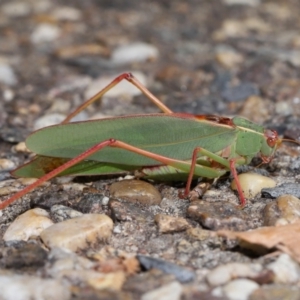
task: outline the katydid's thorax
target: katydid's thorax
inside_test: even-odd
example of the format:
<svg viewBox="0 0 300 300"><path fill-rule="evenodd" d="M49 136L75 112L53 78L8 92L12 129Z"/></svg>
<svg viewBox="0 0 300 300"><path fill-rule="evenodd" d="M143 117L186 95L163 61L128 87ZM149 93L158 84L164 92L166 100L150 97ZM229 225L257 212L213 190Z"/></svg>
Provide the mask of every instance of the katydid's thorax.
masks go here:
<svg viewBox="0 0 300 300"><path fill-rule="evenodd" d="M245 157L246 163L250 162L252 158L258 154L265 160L270 160L272 157L277 147L278 137L276 132L271 130L267 130L262 126L254 123L246 119L238 117L234 117L232 120L233 124L239 129L237 135L236 139L235 152L239 155Z"/></svg>

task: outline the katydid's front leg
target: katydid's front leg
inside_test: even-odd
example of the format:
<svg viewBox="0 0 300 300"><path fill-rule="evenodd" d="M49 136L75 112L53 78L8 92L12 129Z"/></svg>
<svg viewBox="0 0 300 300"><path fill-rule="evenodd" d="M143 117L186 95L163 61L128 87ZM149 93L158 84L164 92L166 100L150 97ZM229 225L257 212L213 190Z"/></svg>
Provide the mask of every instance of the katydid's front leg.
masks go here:
<svg viewBox="0 0 300 300"><path fill-rule="evenodd" d="M226 159L216 154L206 150L200 147L198 147L194 149L192 159L189 175L188 180L186 186L185 193L186 197L189 194L190 190L191 183L194 175L197 175L196 171L197 161L198 155L200 154L207 157L225 167L230 170L235 180L241 204L240 206L243 207L245 206L246 202L237 174L235 165L237 161L241 164L245 163L247 161L242 157L231 159ZM220 170L220 175L217 177L219 177L225 173Z"/></svg>
<svg viewBox="0 0 300 300"><path fill-rule="evenodd" d="M65 124L69 122L75 116L94 102L98 100L105 94L120 82L123 80L126 80L135 86L152 102L165 113L172 113L172 111L166 106L154 95L141 83L130 73L123 73L117 77L109 84L105 87L99 92L91 98L86 101L81 105L72 113L68 116L66 118L61 124Z"/></svg>

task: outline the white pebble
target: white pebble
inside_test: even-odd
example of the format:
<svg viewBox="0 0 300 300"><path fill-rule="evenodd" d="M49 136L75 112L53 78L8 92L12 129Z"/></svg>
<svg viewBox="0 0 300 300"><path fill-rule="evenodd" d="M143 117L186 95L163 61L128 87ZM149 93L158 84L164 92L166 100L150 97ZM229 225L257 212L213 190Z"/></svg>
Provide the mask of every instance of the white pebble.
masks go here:
<svg viewBox="0 0 300 300"><path fill-rule="evenodd" d="M243 5L250 6L254 7L259 5L262 2L259 0L223 0L226 5Z"/></svg>
<svg viewBox="0 0 300 300"><path fill-rule="evenodd" d="M125 80L122 81L118 83L118 84L105 94L105 97L116 97L124 95L135 96L142 94L142 92L133 85ZM104 76L100 77L92 82L88 87L85 93L85 99L88 99L93 96L110 83L120 74L115 74L117 75L108 76ZM139 72L133 72L134 76L144 85L146 86L147 85L147 81L146 77L143 73Z"/></svg>
<svg viewBox="0 0 300 300"><path fill-rule="evenodd" d="M70 300L71 295L70 291L67 286L63 285L62 281L51 279L43 279L36 277L26 275L22 275L0 274L0 291L1 289L0 299L7 300L32 300L51 299Z"/></svg>
<svg viewBox="0 0 300 300"><path fill-rule="evenodd" d="M113 227L113 222L108 216L99 214L86 214L76 218L70 219L57 223L43 231L40 236L46 246L50 248L58 247L75 251L79 249L84 249L84 248L93 244L97 241L102 240L107 240L111 236Z"/></svg>
<svg viewBox="0 0 300 300"><path fill-rule="evenodd" d="M0 172L3 171L8 171L13 170L16 166L14 162L8 159L0 159Z"/></svg>
<svg viewBox="0 0 300 300"><path fill-rule="evenodd" d="M61 32L60 28L57 26L49 24L41 24L37 26L31 35L30 40L35 44L46 42L51 42L55 40L60 37Z"/></svg>
<svg viewBox="0 0 300 300"><path fill-rule="evenodd" d="M230 282L223 287L223 292L226 297L230 300L247 300L251 293L260 287L259 286L256 282L246 279L237 279Z"/></svg>
<svg viewBox="0 0 300 300"><path fill-rule="evenodd" d="M24 213L14 220L12 224L8 228L5 233L3 238L5 241L20 240L26 241L32 236L38 236L45 229L54 224L49 217L48 212L44 210L39 208L35 208Z"/></svg>
<svg viewBox="0 0 300 300"><path fill-rule="evenodd" d="M275 275L275 282L284 284L297 282L300 278L300 268L299 264L292 259L288 254L281 254L278 259L274 262L269 264L267 268L273 271Z"/></svg>
<svg viewBox="0 0 300 300"><path fill-rule="evenodd" d="M102 205L107 205L110 199L109 197L105 196L102 198L101 204L102 202Z"/></svg>
<svg viewBox="0 0 300 300"><path fill-rule="evenodd" d="M253 277L257 276L262 269L262 266L258 264L254 264L234 263L231 263L219 266L212 270L208 273L206 278L209 284L212 286L222 285L230 281L231 279L239 277Z"/></svg>
<svg viewBox="0 0 300 300"><path fill-rule="evenodd" d="M0 63L0 82L6 84L10 86L16 85L18 81L14 71L10 65L4 63Z"/></svg>
<svg viewBox="0 0 300 300"><path fill-rule="evenodd" d="M36 130L49 126L61 123L66 117L66 115L57 113L53 113L41 117L36 120L34 124L34 129Z"/></svg>
<svg viewBox="0 0 300 300"><path fill-rule="evenodd" d="M13 100L15 96L15 92L11 89L4 89L2 95L3 95L3 99L7 102L11 102Z"/></svg>
<svg viewBox="0 0 300 300"><path fill-rule="evenodd" d="M172 282L170 283L162 286L156 289L150 291L142 295L141 299L144 300L151 300L155 299L164 300L180 300L182 295L183 289L182 285L177 282Z"/></svg>
<svg viewBox="0 0 300 300"><path fill-rule="evenodd" d="M112 53L111 58L111 62L117 65L123 65L132 63L137 62L143 62L149 60L153 60L157 58L159 54L159 52L157 48L152 45L144 43L136 42L138 43L134 43L126 45L121 46L115 49Z"/></svg>
<svg viewBox="0 0 300 300"><path fill-rule="evenodd" d="M260 193L263 188L269 188L274 187L276 186L276 182L272 179L268 177L260 175L261 174L254 173L248 172L250 173L245 173L238 175L238 178L240 182L244 195L247 198L253 198L258 194ZM234 179L231 184L231 188L236 191L236 184Z"/></svg>
<svg viewBox="0 0 300 300"><path fill-rule="evenodd" d="M82 16L81 11L73 7L63 6L59 6L61 7L57 7L52 13L52 16L56 19L62 21L76 21L80 20Z"/></svg>
<svg viewBox="0 0 300 300"><path fill-rule="evenodd" d="M22 1L12 1L14 2L9 2L1 6L1 10L6 16L13 17L23 17L27 15L31 12L31 8L29 4L29 3Z"/></svg>

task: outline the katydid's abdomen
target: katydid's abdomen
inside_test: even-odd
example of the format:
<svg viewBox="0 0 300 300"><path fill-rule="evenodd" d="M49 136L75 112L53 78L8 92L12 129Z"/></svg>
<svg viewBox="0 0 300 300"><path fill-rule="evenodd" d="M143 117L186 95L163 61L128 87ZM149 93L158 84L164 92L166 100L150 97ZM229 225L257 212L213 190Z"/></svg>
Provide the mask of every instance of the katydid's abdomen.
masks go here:
<svg viewBox="0 0 300 300"><path fill-rule="evenodd" d="M184 160L190 160L193 150L197 147L201 147L215 153L225 148L234 142L236 136L237 128L230 126L217 124L209 121L198 121L193 115L167 114L154 114L150 115L139 115L122 117L84 122L72 123L61 125L57 125L45 128L38 131L29 136L26 141L27 147L32 151L40 155L52 157L71 158L76 156L85 150L100 142L111 138L122 141L134 146L154 153L172 158ZM155 160L121 149L107 147L89 157L89 160L101 162L135 166L149 166L159 164Z"/></svg>

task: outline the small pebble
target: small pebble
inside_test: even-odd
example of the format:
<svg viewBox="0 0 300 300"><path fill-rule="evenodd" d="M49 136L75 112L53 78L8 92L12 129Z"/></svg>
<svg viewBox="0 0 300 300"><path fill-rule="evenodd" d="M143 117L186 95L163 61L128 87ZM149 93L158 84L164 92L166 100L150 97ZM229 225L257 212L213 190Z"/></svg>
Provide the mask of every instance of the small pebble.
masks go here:
<svg viewBox="0 0 300 300"><path fill-rule="evenodd" d="M278 258L275 262L270 263L267 267L268 269L273 271L275 275L275 282L285 284L298 282L300 278L300 268L299 264L295 261L287 254L283 253Z"/></svg>
<svg viewBox="0 0 300 300"><path fill-rule="evenodd" d="M263 285L252 293L248 299L249 300L259 300L257 299L266 300L296 300L300 299L300 291L298 287L297 286L291 287L293 286Z"/></svg>
<svg viewBox="0 0 300 300"><path fill-rule="evenodd" d="M105 94L104 97L117 97L126 95L131 97L139 95L143 93L133 85L125 80L124 80L120 82ZM97 79L96 79L90 84L85 92L84 97L85 95L85 99L89 99L114 80L119 74L114 74L116 75L106 76L102 76ZM144 74L140 72L134 71L133 73L136 78L144 85L147 86L147 79L145 75Z"/></svg>
<svg viewBox="0 0 300 300"><path fill-rule="evenodd" d="M263 188L267 188L274 187L276 186L276 182L273 180L265 176L255 173L245 173L238 175L238 176L243 192L244 196L247 198L253 198L258 194L260 193ZM237 190L235 180L233 180L231 184L231 188L234 190Z"/></svg>
<svg viewBox="0 0 300 300"><path fill-rule="evenodd" d="M248 227L246 220L247 216L243 211L237 208L237 206L227 202L215 202L211 203L204 201L199 200L197 201L193 201L188 208L187 212L189 217L199 222L206 228L213 230L228 229L238 231L246 230Z"/></svg>
<svg viewBox="0 0 300 300"><path fill-rule="evenodd" d="M286 195L292 195L298 198L300 198L300 187L299 183L285 183L278 186L271 188L263 188L261 192L263 196L270 198L276 198L282 195L288 194Z"/></svg>
<svg viewBox="0 0 300 300"><path fill-rule="evenodd" d="M135 202L150 206L151 205L157 205L161 203L162 198L160 194L154 186L144 181L136 180L124 180L122 181L113 183L110 187L110 192L111 196L118 199L122 199L126 200L130 202Z"/></svg>
<svg viewBox="0 0 300 300"><path fill-rule="evenodd" d="M261 4L261 0L223 0L223 2L227 5L241 5L250 6L254 7L259 5Z"/></svg>
<svg viewBox="0 0 300 300"><path fill-rule="evenodd" d="M26 147L26 143L24 142L19 142L18 144L13 147L14 151L22 153L30 153L31 151Z"/></svg>
<svg viewBox="0 0 300 300"><path fill-rule="evenodd" d="M55 8L51 14L56 20L63 21L77 21L81 19L82 15L81 11L80 10L70 6L61 6L56 8Z"/></svg>
<svg viewBox="0 0 300 300"><path fill-rule="evenodd" d="M245 279L237 279L230 282L224 286L222 290L223 290L224 295L230 300L247 300L251 293L255 291L255 290L259 288L259 285L255 282L251 280Z"/></svg>
<svg viewBox="0 0 300 300"><path fill-rule="evenodd" d="M13 69L10 65L3 63L0 62L0 83L7 84L5 85L13 86L17 84L18 82L17 78Z"/></svg>
<svg viewBox="0 0 300 300"><path fill-rule="evenodd" d="M190 225L185 218L180 217L176 217L163 214L157 214L155 217L155 222L157 223L159 230L160 233L170 233L183 231L189 228L191 226Z"/></svg>
<svg viewBox="0 0 300 300"><path fill-rule="evenodd" d="M39 208L35 208L27 211L15 219L11 225L8 228L5 233L3 238L5 241L20 240L27 241L30 237L35 236L39 236L42 231L47 228L53 225L53 223L49 216L48 212L44 210Z"/></svg>
<svg viewBox="0 0 300 300"><path fill-rule="evenodd" d="M58 39L61 34L61 30L58 26L44 23L46 24L40 24L35 28L30 37L32 43L37 44L45 42L52 42L57 39Z"/></svg>
<svg viewBox="0 0 300 300"><path fill-rule="evenodd" d="M53 205L50 210L51 216L51 218L57 222L61 222L65 220L75 218L83 215L82 213L69 207L62 205Z"/></svg>
<svg viewBox="0 0 300 300"><path fill-rule="evenodd" d="M13 170L16 166L14 162L8 159L0 159L0 172Z"/></svg>
<svg viewBox="0 0 300 300"><path fill-rule="evenodd" d="M233 49L229 47L225 46L221 47L218 47L216 50L216 59L220 64L226 68L230 68L228 69L234 68L243 62L243 56Z"/></svg>
<svg viewBox="0 0 300 300"><path fill-rule="evenodd" d="M158 269L164 272L165 273L174 275L178 281L184 283L189 282L193 280L195 276L195 273L185 268L170 262L161 259L148 256L141 255L137 255L137 258L144 269L148 270L153 269Z"/></svg>
<svg viewBox="0 0 300 300"><path fill-rule="evenodd" d="M154 46L149 44L143 43L132 43L132 44L121 46L115 49L112 53L111 58L111 62L115 64L116 65L123 65L130 64L136 62L143 62L149 60L153 61L154 60L158 58L159 53L158 49Z"/></svg>
<svg viewBox="0 0 300 300"><path fill-rule="evenodd" d="M43 241L47 247L51 248L55 247L59 247L73 251L77 251L79 249L83 249L90 245L95 243L100 240L104 241L111 237L113 227L113 223L111 219L106 215L94 214L85 214L83 216L71 219L55 224L42 232L40 236Z"/></svg>
<svg viewBox="0 0 300 300"><path fill-rule="evenodd" d="M53 279L43 279L36 277L26 275L22 275L0 274L0 286L1 294L0 298L4 300L39 300L43 299L48 300L52 299L69 300L71 295L69 288L60 281Z"/></svg>
<svg viewBox="0 0 300 300"><path fill-rule="evenodd" d="M43 116L37 119L34 124L34 130L38 130L38 129L53 125L61 123L66 117L66 115L58 113L52 113Z"/></svg>
<svg viewBox="0 0 300 300"><path fill-rule="evenodd" d="M222 97L228 102L234 102L243 101L249 97L254 95L258 95L259 93L257 86L251 83L241 83L240 85L232 87L227 87L222 93Z"/></svg>
<svg viewBox="0 0 300 300"><path fill-rule="evenodd" d="M212 270L208 273L206 278L208 282L211 286L215 286L222 285L228 282L232 279L238 278L241 277L247 278L248 277L256 277L262 270L262 266L258 264L254 264L232 263L228 263L230 264L221 265Z"/></svg>
<svg viewBox="0 0 300 300"><path fill-rule="evenodd" d="M267 204L263 212L264 220L264 225L267 226L282 225L296 222L300 217L300 200L292 195L282 195L275 200L277 201Z"/></svg>
<svg viewBox="0 0 300 300"><path fill-rule="evenodd" d="M143 300L151 300L155 299L166 300L180 300L183 292L183 288L182 285L175 281L148 292L142 295L141 298Z"/></svg>
<svg viewBox="0 0 300 300"><path fill-rule="evenodd" d="M1 7L1 11L7 16L12 17L23 17L29 15L31 11L31 8L29 3L21 1L13 1L2 5Z"/></svg>

